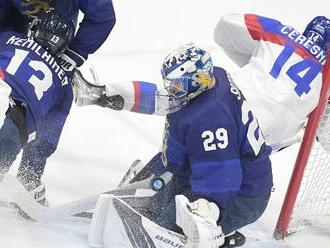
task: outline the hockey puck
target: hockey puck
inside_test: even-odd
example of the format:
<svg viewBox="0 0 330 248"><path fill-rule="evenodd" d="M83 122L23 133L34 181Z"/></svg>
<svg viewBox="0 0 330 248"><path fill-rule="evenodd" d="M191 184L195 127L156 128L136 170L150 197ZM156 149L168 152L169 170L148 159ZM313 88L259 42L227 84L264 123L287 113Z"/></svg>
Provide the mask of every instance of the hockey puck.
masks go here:
<svg viewBox="0 0 330 248"><path fill-rule="evenodd" d="M151 184L152 188L156 191L159 191L163 189L165 185L165 183L163 179L161 178L156 178L152 180Z"/></svg>

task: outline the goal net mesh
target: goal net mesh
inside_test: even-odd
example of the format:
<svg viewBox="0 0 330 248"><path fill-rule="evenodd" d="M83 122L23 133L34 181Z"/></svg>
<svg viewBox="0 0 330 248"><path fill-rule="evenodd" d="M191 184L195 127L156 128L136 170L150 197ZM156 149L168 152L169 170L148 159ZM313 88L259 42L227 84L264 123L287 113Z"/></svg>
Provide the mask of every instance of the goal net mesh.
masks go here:
<svg viewBox="0 0 330 248"><path fill-rule="evenodd" d="M313 223L321 222L325 222L330 215L330 139L326 139L322 140L322 137L318 136L318 141L315 139L308 161L306 169L305 167L304 175L293 211L291 217L288 228L288 233L294 232ZM325 112L326 117L324 121L321 122L321 126L322 130L318 130L318 134L322 134L324 138L330 137L330 105Z"/></svg>
<svg viewBox="0 0 330 248"><path fill-rule="evenodd" d="M310 115L304 136L297 158L296 162L288 188L278 220L274 235L275 238L280 239L291 233L302 229L312 224L317 224L325 227L330 231L330 103L329 99L330 81L330 56L328 56L327 62L324 68L323 75L323 83L318 106Z"/></svg>

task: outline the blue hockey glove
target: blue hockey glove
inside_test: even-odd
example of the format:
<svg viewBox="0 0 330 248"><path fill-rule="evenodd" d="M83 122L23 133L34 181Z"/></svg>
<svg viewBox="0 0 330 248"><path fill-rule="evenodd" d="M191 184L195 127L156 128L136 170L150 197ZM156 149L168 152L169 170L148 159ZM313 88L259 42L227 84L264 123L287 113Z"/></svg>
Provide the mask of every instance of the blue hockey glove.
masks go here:
<svg viewBox="0 0 330 248"><path fill-rule="evenodd" d="M311 39L318 45L326 51L328 47L330 42L330 20L323 16L317 16L308 24L303 34L310 39Z"/></svg>

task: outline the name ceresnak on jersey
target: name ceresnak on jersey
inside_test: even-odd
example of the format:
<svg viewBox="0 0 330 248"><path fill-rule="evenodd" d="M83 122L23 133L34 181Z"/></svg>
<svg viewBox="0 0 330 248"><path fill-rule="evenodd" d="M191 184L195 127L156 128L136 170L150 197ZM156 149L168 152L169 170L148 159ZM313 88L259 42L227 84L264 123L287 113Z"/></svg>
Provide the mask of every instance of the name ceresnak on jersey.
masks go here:
<svg viewBox="0 0 330 248"><path fill-rule="evenodd" d="M284 35L295 42L301 45L309 51L315 58L317 60L323 65L326 63L326 53L322 48L315 44L314 44L313 40L309 39L300 33L290 26L283 26L280 31Z"/></svg>

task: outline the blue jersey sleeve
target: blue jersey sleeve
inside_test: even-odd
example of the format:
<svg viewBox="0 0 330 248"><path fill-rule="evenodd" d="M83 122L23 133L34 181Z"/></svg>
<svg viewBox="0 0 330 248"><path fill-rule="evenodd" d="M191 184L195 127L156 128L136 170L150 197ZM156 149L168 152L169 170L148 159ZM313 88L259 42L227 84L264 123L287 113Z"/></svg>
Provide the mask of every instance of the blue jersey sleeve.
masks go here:
<svg viewBox="0 0 330 248"><path fill-rule="evenodd" d="M94 53L103 43L106 39L110 33L115 24L116 19L112 1L108 0L80 0L79 5L80 10L84 13L84 18L80 24L76 35L70 46L70 48L84 57L87 58L89 54ZM91 40L91 34L93 37Z"/></svg>
<svg viewBox="0 0 330 248"><path fill-rule="evenodd" d="M124 104L124 109L134 112L146 114L152 114L157 115L164 116L168 114L176 112L180 110L184 104L183 99L178 99L169 95L166 89L162 88L159 90L156 83L147 82L139 81L133 81L133 87L129 87L129 88L121 86L119 92L124 98L125 106Z"/></svg>
<svg viewBox="0 0 330 248"><path fill-rule="evenodd" d="M130 110L130 111L140 113L149 114L153 114L155 111L155 96L157 89L157 88L156 84L147 82L139 81L133 81L134 95L134 103Z"/></svg>

